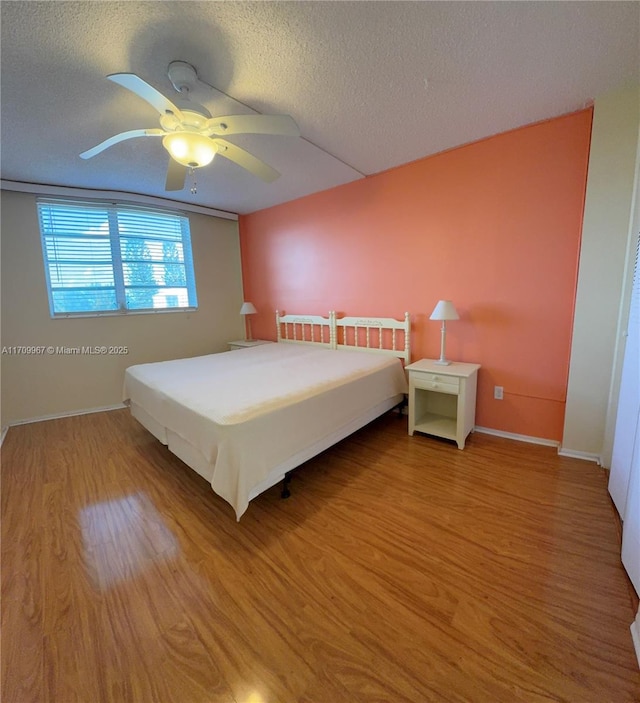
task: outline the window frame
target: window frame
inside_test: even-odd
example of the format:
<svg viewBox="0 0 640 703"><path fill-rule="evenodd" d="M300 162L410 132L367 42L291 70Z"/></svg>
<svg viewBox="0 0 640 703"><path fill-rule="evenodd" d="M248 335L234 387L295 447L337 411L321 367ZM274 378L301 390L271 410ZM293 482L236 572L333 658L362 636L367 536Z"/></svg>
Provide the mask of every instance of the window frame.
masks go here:
<svg viewBox="0 0 640 703"><path fill-rule="evenodd" d="M49 308L50 319L64 319L80 317L99 317L129 315L192 312L198 311L197 288L191 241L190 220L186 213L176 210L165 208L144 206L111 200L38 197L36 201L38 222ZM55 237L55 233L47 233L43 226L44 218L43 209L57 206L106 212L107 219L110 260L103 263L110 265L113 276L113 286L101 287L102 291L113 291L117 308L104 310L87 310L56 312L54 296L56 288L52 288L50 268L58 259L48 257L47 240ZM128 235L122 232L118 222L118 215L127 213L140 216L147 213L151 216L175 219L180 231L180 238L164 239L156 234L156 241L173 243L182 245L182 261L175 262L183 266L185 285L172 285L158 284L145 289L168 290L182 289L186 292L188 305L183 306L130 308L128 296L137 286L125 283L126 255L123 262L123 239ZM159 259L154 262L160 266L166 265L169 260ZM153 232L146 241L142 235L139 239L144 242L154 239ZM64 291L64 286L56 289ZM133 238L130 232L128 237ZM138 233L133 234L134 239Z"/></svg>

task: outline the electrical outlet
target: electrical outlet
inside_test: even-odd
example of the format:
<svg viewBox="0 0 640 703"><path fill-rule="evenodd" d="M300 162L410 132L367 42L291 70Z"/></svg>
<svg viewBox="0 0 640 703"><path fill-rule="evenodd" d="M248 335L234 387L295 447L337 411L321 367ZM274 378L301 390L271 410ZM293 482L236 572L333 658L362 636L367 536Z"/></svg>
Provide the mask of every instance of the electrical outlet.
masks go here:
<svg viewBox="0 0 640 703"><path fill-rule="evenodd" d="M494 399L501 400L503 399L503 390L504 390L502 386L494 386Z"/></svg>

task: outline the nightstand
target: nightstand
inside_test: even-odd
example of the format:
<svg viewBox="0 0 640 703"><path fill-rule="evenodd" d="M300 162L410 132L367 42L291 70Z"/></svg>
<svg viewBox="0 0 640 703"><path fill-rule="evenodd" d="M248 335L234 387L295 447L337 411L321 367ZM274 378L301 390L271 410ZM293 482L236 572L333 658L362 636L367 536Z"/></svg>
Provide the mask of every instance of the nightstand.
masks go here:
<svg viewBox="0 0 640 703"><path fill-rule="evenodd" d="M229 350L236 350L240 349L253 347L273 343L273 342L266 340L239 340L233 341L228 343Z"/></svg>
<svg viewBox="0 0 640 703"><path fill-rule="evenodd" d="M475 426L475 414L478 364L453 362L446 366L437 364L434 360L423 359L405 367L409 375L409 435L413 435L415 431L456 441L459 449L464 448L466 438Z"/></svg>

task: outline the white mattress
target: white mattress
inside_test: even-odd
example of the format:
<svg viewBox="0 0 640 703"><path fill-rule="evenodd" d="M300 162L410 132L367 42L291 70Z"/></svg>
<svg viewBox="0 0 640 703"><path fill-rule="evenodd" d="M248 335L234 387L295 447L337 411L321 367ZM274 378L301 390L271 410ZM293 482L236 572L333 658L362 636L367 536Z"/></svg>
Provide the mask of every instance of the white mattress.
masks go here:
<svg viewBox="0 0 640 703"><path fill-rule="evenodd" d="M133 366L125 373L124 400L142 409L149 422L144 422L163 443L169 444L169 435L174 435L197 452L211 469L211 483L214 490L232 505L238 519L245 511L256 487L264 483L274 468L370 412L372 408L407 391L405 375L400 360L364 352L340 351L288 344L269 344L201 357Z"/></svg>

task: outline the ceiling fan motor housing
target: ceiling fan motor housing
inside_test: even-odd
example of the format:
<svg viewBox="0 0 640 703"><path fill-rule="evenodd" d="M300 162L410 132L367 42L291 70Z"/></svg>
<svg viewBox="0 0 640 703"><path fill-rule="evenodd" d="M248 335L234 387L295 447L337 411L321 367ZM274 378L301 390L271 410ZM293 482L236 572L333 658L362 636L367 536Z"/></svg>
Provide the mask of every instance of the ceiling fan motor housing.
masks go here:
<svg viewBox="0 0 640 703"><path fill-rule="evenodd" d="M180 61L174 61L169 64L168 71L168 76L175 90L181 93L185 92L189 93L193 89L197 82L197 73L195 68L186 62Z"/></svg>

